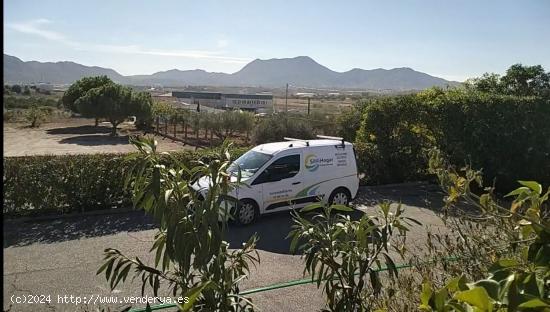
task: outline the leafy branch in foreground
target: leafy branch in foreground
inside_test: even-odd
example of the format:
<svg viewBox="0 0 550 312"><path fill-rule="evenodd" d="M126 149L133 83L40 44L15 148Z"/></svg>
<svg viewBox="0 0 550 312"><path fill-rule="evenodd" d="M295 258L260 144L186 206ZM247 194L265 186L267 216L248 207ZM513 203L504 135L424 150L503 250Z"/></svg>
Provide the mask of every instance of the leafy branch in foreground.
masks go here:
<svg viewBox="0 0 550 312"><path fill-rule="evenodd" d="M471 190L471 184L475 182L478 187L482 187L480 172L466 167L458 172L448 165L437 150L432 150L430 157L430 171L438 176L440 182L447 195L445 201L447 210L457 208L464 202L475 207L479 218L497 219L507 225L512 225L513 232L509 234L516 239L502 240L509 243L501 248L520 249L519 257L513 258L500 257L489 266L487 277L469 283L464 275L452 279L439 289L434 289L429 281L424 281L420 302L420 309L424 311L550 311L550 230L548 202L550 188L544 193L541 185L533 181L518 181L523 185L505 196L515 198L508 209L496 202L491 188L486 188L484 194L478 195Z"/></svg>
<svg viewBox="0 0 550 312"><path fill-rule="evenodd" d="M391 207L390 203L386 202L379 205L377 216L371 216L358 211L361 215L360 220L352 220L349 215L333 214L333 211L350 212L354 209L342 205L324 206L320 204L314 204L306 207L300 212L307 212L322 208L322 213L315 214L310 220L293 211L294 224L293 228L288 237L292 237L291 252L298 250L302 251L306 266L304 272L310 273L312 280L319 286L324 283L323 289L326 296L326 307L328 311L370 311L383 286L378 270L385 265L388 269L390 280L398 276L398 270L392 258L392 250L403 257L405 252L405 239L411 223L420 224L417 220L404 216L401 204Z"/></svg>
<svg viewBox="0 0 550 312"><path fill-rule="evenodd" d="M136 155L129 156L135 164L126 177L126 187L132 191L134 206L142 208L158 222L159 228L150 251L155 255L154 265L147 265L141 259L128 257L116 249L105 249L105 262L98 270L98 274L104 272L112 290L121 282L125 282L131 272L142 280L142 295L149 286L156 296L160 290L170 292L172 296L187 297L188 301L178 307L184 311L194 310L201 311L252 311L253 306L250 300L240 295L239 283L249 275L249 265L259 263L259 256L255 249L257 237L253 236L239 249L229 251L229 244L225 239L228 210L227 199L224 195L238 182L231 182L226 170L231 161L229 144L224 144L217 155L207 163L202 162L190 169L173 157L171 160L172 166L166 167L162 155L170 157L169 153L157 153L155 140L147 138L137 139L132 138L131 142L140 152ZM207 177L212 186L202 199L191 187L192 183L202 177Z"/></svg>

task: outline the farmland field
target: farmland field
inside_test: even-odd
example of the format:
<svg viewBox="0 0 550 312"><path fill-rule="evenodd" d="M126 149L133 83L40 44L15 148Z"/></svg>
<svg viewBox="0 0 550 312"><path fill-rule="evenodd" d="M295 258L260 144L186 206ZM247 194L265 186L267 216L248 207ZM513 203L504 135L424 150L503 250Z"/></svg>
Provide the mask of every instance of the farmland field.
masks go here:
<svg viewBox="0 0 550 312"><path fill-rule="evenodd" d="M310 104L311 112L319 112L331 114L338 114L344 109L348 108L355 103L355 100L347 98L345 100L331 99L320 99L312 98ZM298 112L307 112L308 98L288 98L288 110ZM285 98L273 98L275 111L285 111Z"/></svg>

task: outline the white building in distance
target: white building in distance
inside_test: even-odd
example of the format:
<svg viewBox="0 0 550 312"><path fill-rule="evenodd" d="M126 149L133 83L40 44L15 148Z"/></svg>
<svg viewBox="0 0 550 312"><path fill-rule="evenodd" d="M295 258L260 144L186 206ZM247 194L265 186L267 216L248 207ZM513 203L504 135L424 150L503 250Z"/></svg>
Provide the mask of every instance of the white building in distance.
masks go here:
<svg viewBox="0 0 550 312"><path fill-rule="evenodd" d="M204 105L210 107L219 109L234 110L239 109L248 111L261 112L273 108L273 95L269 94L232 94L208 92L180 91L173 91L172 96L183 102L190 104Z"/></svg>

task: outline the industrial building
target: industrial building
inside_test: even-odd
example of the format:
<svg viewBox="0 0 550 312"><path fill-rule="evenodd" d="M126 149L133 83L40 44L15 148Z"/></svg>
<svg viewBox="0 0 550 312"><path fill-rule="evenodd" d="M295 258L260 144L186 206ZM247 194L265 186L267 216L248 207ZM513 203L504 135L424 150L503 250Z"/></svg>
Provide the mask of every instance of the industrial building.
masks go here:
<svg viewBox="0 0 550 312"><path fill-rule="evenodd" d="M204 105L213 108L231 110L238 109L257 112L267 111L273 107L273 95L269 94L232 94L208 92L176 91L172 91L172 96L185 103L190 104Z"/></svg>

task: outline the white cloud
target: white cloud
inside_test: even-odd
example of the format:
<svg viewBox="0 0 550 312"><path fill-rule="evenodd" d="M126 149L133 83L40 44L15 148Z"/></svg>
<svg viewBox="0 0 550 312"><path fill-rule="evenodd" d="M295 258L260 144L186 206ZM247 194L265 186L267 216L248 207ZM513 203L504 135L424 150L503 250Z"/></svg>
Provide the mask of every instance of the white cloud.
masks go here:
<svg viewBox="0 0 550 312"><path fill-rule="evenodd" d="M44 29L39 26L53 23L49 20L45 19L36 19L30 21L18 23L8 23L6 26L11 29L15 30L22 33L34 35L41 37L48 40L56 41L66 43L70 43L64 35L60 33L53 31Z"/></svg>
<svg viewBox="0 0 550 312"><path fill-rule="evenodd" d="M10 23L6 25L9 28L22 33L38 36L44 39L61 43L80 51L91 51L109 53L138 54L143 55L150 55L187 58L200 59L206 59L218 61L225 63L246 63L251 60L247 58L224 56L222 51L179 50L170 50L146 49L136 45L121 45L99 44L87 43L71 40L61 33L49 30L44 27L45 26L54 23L47 19L36 19L30 21L14 23ZM228 40L219 40L217 44L219 48L227 46Z"/></svg>

